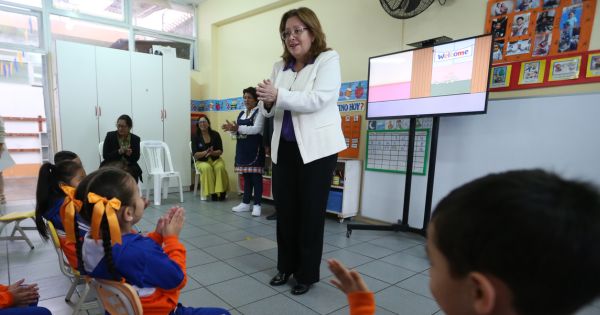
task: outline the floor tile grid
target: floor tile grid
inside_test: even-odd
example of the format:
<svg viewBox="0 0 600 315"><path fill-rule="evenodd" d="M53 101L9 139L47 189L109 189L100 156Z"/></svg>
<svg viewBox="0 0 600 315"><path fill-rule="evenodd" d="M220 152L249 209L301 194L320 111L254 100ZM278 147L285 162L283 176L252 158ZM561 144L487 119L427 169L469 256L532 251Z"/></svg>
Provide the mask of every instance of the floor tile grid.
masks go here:
<svg viewBox="0 0 600 315"><path fill-rule="evenodd" d="M238 276L206 285L200 284L192 274L188 283L182 294L182 299L186 294L191 297L190 292L200 292L210 299L200 305L209 305L220 301L221 305L214 305L228 308L234 314L279 314L272 304L284 305L288 314L348 314L346 298L329 284L330 274L322 272L321 281L305 296L296 297L289 294L289 286L271 288L267 282L276 272L276 247L265 250L252 250L247 248L260 249L260 245L273 246L275 223L263 218L274 210L268 204L263 206L263 217L255 218L248 213L234 213L229 209L240 201L232 198L224 203L203 202L186 193L187 222L181 237L188 247L188 261L198 258L207 260L191 268L214 263L214 267L223 265L236 272ZM391 269L405 271L407 276L399 281L373 278L363 273L368 284L376 293L378 304L378 314L403 314L393 300L401 299L411 307L423 307L415 310L414 314L442 314L433 300L428 289L428 266L422 265L424 256L423 240L411 235L365 231L355 231L349 240L345 236L345 224L339 224L335 218L326 221L324 255L337 252L342 257L359 259L353 267L357 269L365 268L369 273L369 264L379 264ZM7 276L11 271L11 264L17 267L30 257L48 262L57 255L46 247L33 232L28 232L37 248L30 255L19 242L4 242L0 255L0 273ZM62 314L71 308L64 301L65 279L62 275L47 277L40 275L39 279L32 279L41 283L40 287L47 292L53 288L46 288L46 283L55 283L62 279L63 284L54 289L55 294L44 294L40 304L49 307L56 314ZM158 217L168 210L169 205L148 209L139 225L144 230L152 230ZM260 297L250 301L231 294L232 285L262 288ZM198 247L191 239L204 236L224 239L220 245ZM596 303L576 315L596 314L600 309ZM319 301L315 293L323 293L334 301ZM250 269L261 263L267 263L269 268L257 271ZM218 255L235 255L225 259L219 259L210 254L206 249ZM229 247L240 250L241 254L228 251ZM221 297L234 301L235 307L225 301ZM198 305L198 299L192 299L189 305ZM101 310L91 310L88 314L98 314ZM166 201L175 204L177 200L173 198ZM214 226L230 230L225 233ZM246 236L250 239L239 240L240 236ZM3 270L2 265L5 261L9 262ZM259 244L250 244L257 240ZM375 250L366 251L370 247ZM9 256L9 251L15 259Z"/></svg>

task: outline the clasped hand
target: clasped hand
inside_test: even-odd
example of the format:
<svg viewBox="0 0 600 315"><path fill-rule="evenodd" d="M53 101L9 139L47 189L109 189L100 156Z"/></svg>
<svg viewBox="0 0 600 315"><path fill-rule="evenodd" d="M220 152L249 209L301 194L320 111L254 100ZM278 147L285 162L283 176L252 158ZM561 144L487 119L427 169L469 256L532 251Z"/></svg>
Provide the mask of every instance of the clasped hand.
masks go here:
<svg viewBox="0 0 600 315"><path fill-rule="evenodd" d="M169 211L158 219L156 228L155 232L162 235L163 237L168 236L179 236L184 224L185 218L185 209L180 206L175 206L171 208L170 207Z"/></svg>
<svg viewBox="0 0 600 315"><path fill-rule="evenodd" d="M37 284L24 284L24 278L8 286L8 291L12 294L13 298L13 306L25 306L29 305L38 301L39 297L38 287Z"/></svg>
<svg viewBox="0 0 600 315"><path fill-rule="evenodd" d="M131 156L132 152L132 149L129 147L125 148L120 148L118 151L120 155L124 154L128 156Z"/></svg>
<svg viewBox="0 0 600 315"><path fill-rule="evenodd" d="M266 79L259 83L257 89L258 100L263 101L266 107L269 108L275 103L277 99L278 89L275 87L270 79Z"/></svg>

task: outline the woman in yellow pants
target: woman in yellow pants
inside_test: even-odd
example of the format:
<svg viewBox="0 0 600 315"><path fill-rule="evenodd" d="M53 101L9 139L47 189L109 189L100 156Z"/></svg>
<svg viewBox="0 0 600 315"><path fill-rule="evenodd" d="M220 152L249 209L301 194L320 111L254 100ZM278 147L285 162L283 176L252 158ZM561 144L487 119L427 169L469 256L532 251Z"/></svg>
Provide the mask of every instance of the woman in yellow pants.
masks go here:
<svg viewBox="0 0 600 315"><path fill-rule="evenodd" d="M219 200L225 200L227 190L229 185L228 180L228 175L226 170L224 161L221 157L223 150L222 140L218 132L211 129L210 120L204 116L198 119L196 133L192 145L197 167L201 173L200 179L201 183L201 200L207 200L210 194L212 201Z"/></svg>

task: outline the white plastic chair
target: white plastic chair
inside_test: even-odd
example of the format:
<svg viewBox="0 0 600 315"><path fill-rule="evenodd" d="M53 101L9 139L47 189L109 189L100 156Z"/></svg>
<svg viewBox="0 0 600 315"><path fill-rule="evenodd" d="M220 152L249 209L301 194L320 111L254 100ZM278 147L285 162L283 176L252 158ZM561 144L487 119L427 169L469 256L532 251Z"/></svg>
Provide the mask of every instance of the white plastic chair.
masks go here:
<svg viewBox="0 0 600 315"><path fill-rule="evenodd" d="M196 166L196 159L195 159L193 150L192 145L192 141L189 142L189 147L190 151L193 161L193 166L195 171L194 186L194 195L195 197L200 186L200 177L201 173L200 169Z"/></svg>
<svg viewBox="0 0 600 315"><path fill-rule="evenodd" d="M168 190L169 186L168 181L171 177L176 177L179 185L180 200L183 204L183 191L181 177L179 172L174 170L170 152L168 145L162 141L155 140L141 141L141 149L143 153L144 159L148 168L148 184L149 186L151 181L153 183L154 205L161 205L161 188L163 193L163 199L167 199ZM149 198L149 188L146 191L146 198ZM163 187L163 180L167 178L167 182ZM166 161L163 160L163 153L166 158ZM165 161L166 165L167 169L165 169Z"/></svg>

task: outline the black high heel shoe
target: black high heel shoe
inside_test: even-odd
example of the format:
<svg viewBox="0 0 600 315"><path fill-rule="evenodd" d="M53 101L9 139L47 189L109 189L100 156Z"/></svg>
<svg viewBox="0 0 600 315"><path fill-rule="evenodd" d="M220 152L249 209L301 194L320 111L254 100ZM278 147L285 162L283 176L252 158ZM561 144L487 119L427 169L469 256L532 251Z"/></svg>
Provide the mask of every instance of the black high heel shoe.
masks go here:
<svg viewBox="0 0 600 315"><path fill-rule="evenodd" d="M307 293L309 290L311 285L299 283L298 283L292 288L291 293L291 294L296 295L301 295Z"/></svg>
<svg viewBox="0 0 600 315"><path fill-rule="evenodd" d="M285 273L279 272L276 276L271 279L270 284L270 285L275 286L280 286L285 284L288 282L290 275Z"/></svg>

